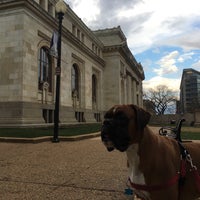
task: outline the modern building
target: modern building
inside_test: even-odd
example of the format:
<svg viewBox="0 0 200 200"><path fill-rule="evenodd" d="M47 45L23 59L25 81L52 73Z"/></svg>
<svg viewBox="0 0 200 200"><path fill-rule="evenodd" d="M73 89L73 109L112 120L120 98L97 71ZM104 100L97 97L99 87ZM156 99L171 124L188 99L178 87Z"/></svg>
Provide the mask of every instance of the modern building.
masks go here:
<svg viewBox="0 0 200 200"><path fill-rule="evenodd" d="M184 69L183 71L180 88L180 105L179 110L180 108L180 113L192 113L196 111L198 109L200 109L200 72L190 68L188 69Z"/></svg>
<svg viewBox="0 0 200 200"><path fill-rule="evenodd" d="M95 31L91 31L67 4L67 12L64 16L63 23L61 67L60 114L60 123L65 124L84 122L92 122L101 121L103 113L114 104L121 104L132 103L142 106L142 82L144 79L144 72L141 64L137 62L128 47L126 38L119 26L114 28ZM22 126L30 124L39 124L52 123L55 104L55 80L56 58L50 54L50 44L53 32L57 30L58 24L57 16L55 12L55 5L58 0L4 0L0 2L0 110L0 126L7 125L17 125Z"/></svg>

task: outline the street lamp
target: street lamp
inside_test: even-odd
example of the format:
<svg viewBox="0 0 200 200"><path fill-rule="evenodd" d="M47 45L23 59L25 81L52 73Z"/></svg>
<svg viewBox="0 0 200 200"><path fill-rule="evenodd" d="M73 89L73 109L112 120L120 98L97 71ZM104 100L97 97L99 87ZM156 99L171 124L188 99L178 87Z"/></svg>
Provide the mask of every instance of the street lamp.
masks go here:
<svg viewBox="0 0 200 200"><path fill-rule="evenodd" d="M56 76L56 93L55 102L54 119L54 133L52 142L59 142L58 134L59 124L59 112L60 94L60 85L61 67L61 45L62 27L62 23L63 17L66 12L67 8L66 5L63 0L59 0L56 4L55 9L58 16L58 43L57 47L58 55L57 59Z"/></svg>

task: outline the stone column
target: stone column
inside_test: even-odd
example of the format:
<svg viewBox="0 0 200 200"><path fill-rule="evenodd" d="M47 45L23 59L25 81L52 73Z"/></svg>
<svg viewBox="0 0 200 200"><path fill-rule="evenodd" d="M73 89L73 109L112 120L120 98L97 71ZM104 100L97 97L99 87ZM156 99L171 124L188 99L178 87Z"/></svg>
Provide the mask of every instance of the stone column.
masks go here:
<svg viewBox="0 0 200 200"><path fill-rule="evenodd" d="M45 10L48 11L48 0L44 0L45 2Z"/></svg>
<svg viewBox="0 0 200 200"><path fill-rule="evenodd" d="M132 103L132 99L131 96L132 98L131 84L132 84L131 81L131 77L129 76L127 76L127 103L130 104Z"/></svg>
<svg viewBox="0 0 200 200"><path fill-rule="evenodd" d="M137 95L136 82L134 79L132 85L133 83L133 104L137 104Z"/></svg>

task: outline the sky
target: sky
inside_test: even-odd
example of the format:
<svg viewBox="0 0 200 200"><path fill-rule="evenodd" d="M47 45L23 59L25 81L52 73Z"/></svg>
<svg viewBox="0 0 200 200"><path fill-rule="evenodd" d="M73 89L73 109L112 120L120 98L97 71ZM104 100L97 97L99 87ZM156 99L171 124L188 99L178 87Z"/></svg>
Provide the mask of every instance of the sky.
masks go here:
<svg viewBox="0 0 200 200"><path fill-rule="evenodd" d="M144 91L150 88L156 88L157 85L166 85L170 89L177 92L179 91L182 73L184 68L192 68L200 72L200 0L118 0L65 0L66 2L71 8L91 30L95 30L120 26L127 39L128 46L137 61L141 63L144 69L145 75L145 79L143 82Z"/></svg>

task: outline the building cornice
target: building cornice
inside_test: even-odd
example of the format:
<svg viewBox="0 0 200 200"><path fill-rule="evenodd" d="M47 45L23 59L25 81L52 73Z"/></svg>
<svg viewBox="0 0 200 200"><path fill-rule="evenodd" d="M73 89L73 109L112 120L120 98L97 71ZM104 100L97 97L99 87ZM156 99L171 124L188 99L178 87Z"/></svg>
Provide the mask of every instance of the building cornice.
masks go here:
<svg viewBox="0 0 200 200"><path fill-rule="evenodd" d="M142 63L138 63L133 55L129 49L126 42L124 42L122 43L117 45L107 46L104 47L103 53L118 52L119 52L129 65L131 68L137 75L138 76L143 80L145 79L143 68L141 64Z"/></svg>
<svg viewBox="0 0 200 200"><path fill-rule="evenodd" d="M78 17L70 7L71 6L67 5L68 6L66 16L70 18L71 18L71 20L75 23L73 24L81 28L83 32L84 31L86 33L89 38L93 41L101 48L103 48L103 43L96 37L91 29L87 27L85 23L83 22L81 18Z"/></svg>
<svg viewBox="0 0 200 200"><path fill-rule="evenodd" d="M97 62L102 66L105 67L105 61L94 53L92 50L85 45L77 38L67 29L64 26L63 29L63 36L68 39L71 43L79 49L83 51L86 54Z"/></svg>
<svg viewBox="0 0 200 200"><path fill-rule="evenodd" d="M122 31L120 26L117 27L104 29L101 29L93 31L93 32L97 37L99 36L103 36L103 37L111 35L118 35L120 39L124 42L127 41L127 40L123 32L124 31Z"/></svg>
<svg viewBox="0 0 200 200"><path fill-rule="evenodd" d="M50 27L50 29L55 30L57 30L58 26L58 20L52 16L45 10L36 2L33 0L5 0L0 2L0 10L6 10L20 8L24 8L29 10L34 15ZM98 63L104 67L105 65L105 61L97 55L77 38L65 27L63 27L63 37L64 39L68 39L71 43L79 49L81 50L87 55L93 59Z"/></svg>
<svg viewBox="0 0 200 200"><path fill-rule="evenodd" d="M42 8L38 3L33 0L5 0L2 2L0 2L0 10L6 10L19 8L23 8L27 9L33 13L31 14L33 14L38 17L43 21L54 29L57 27L57 21L55 24L56 19L50 15L47 11Z"/></svg>

